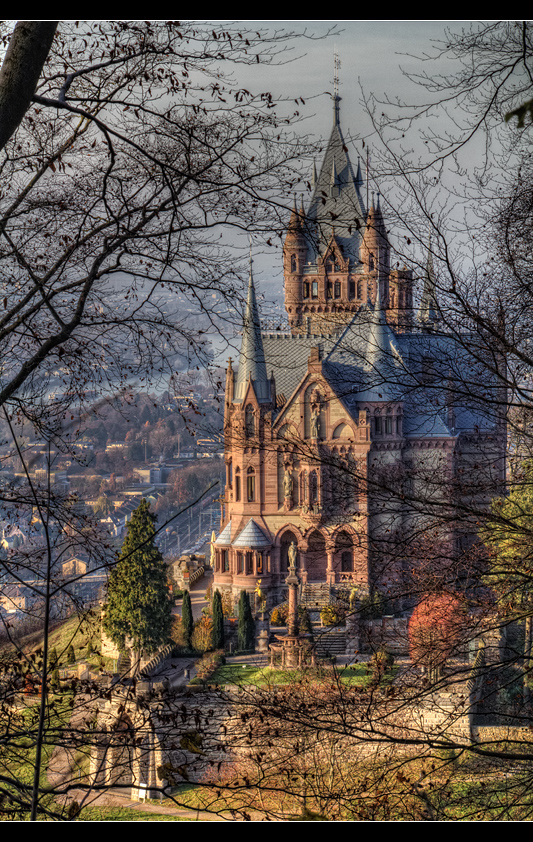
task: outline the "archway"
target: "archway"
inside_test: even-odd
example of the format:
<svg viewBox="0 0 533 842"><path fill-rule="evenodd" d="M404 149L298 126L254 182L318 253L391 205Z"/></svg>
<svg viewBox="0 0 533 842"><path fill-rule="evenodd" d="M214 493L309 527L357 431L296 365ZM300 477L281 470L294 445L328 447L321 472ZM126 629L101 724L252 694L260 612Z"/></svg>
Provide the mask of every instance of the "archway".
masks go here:
<svg viewBox="0 0 533 842"><path fill-rule="evenodd" d="M308 550L306 554L305 560L308 577L308 581L325 581L326 577L327 559L325 541L324 537L316 530L309 538L308 543Z"/></svg>

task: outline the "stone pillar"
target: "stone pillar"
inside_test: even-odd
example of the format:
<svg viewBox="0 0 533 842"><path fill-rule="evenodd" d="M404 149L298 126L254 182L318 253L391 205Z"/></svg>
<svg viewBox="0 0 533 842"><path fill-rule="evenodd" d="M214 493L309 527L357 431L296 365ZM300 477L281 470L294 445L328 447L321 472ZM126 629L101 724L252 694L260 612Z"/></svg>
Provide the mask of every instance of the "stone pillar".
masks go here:
<svg viewBox="0 0 533 842"><path fill-rule="evenodd" d="M334 550L328 548L326 551L327 562L326 573L326 582L330 585L335 585L335 572L333 566Z"/></svg>
<svg viewBox="0 0 533 842"><path fill-rule="evenodd" d="M139 800L139 787L141 783L147 783L141 780L141 754L142 750L140 746L135 745L133 749L132 766L132 779L131 800Z"/></svg>
<svg viewBox="0 0 533 842"><path fill-rule="evenodd" d="M108 777L108 746L107 742L99 742L91 748L90 763L90 774L91 782L96 786L107 783Z"/></svg>

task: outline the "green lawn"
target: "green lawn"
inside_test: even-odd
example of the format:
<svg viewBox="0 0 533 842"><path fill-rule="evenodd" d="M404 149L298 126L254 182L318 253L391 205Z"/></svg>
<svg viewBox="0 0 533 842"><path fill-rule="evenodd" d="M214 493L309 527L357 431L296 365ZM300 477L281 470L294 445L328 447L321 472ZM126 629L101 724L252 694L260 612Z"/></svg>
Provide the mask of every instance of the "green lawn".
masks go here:
<svg viewBox="0 0 533 842"><path fill-rule="evenodd" d="M269 667L260 667L244 664L233 664L219 667L209 680L210 684L226 685L231 684L243 686L247 685L264 686L290 683L301 680L303 677L320 679L332 674L331 670L327 669L305 671L273 669ZM366 664L362 663L340 670L336 673L344 684L352 686L364 686L369 683L370 678ZM384 679L384 683L390 683L397 673L398 667L393 667L392 671Z"/></svg>
<svg viewBox="0 0 533 842"><path fill-rule="evenodd" d="M76 821L119 821L123 822L140 821L191 821L191 819L169 814L144 811L123 807L84 807Z"/></svg>

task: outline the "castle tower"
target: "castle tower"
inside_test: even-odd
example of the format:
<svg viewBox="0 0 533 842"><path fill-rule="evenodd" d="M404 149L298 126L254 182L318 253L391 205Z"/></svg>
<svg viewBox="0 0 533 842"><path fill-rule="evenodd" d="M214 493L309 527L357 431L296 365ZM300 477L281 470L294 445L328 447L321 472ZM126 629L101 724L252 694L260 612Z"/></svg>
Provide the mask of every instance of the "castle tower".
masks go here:
<svg viewBox="0 0 533 842"><path fill-rule="evenodd" d="M333 126L318 178L314 167L313 183L314 189L308 209L298 211L294 202L284 244L285 305L292 334L299 335L327 335L340 331L364 304L374 305L378 283L389 323L399 330L410 330L412 301L412 274L406 270L391 270L390 245L379 201L366 212L362 196L363 179L359 160L355 176L340 127L339 110L340 97L333 96L334 113Z"/></svg>

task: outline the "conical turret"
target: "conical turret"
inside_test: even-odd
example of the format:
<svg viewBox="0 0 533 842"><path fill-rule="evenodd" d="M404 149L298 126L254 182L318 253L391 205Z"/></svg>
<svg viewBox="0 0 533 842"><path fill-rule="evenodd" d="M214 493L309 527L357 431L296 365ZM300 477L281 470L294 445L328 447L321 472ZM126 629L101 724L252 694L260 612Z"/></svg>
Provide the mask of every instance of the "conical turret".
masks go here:
<svg viewBox="0 0 533 842"><path fill-rule="evenodd" d="M271 399L270 388L270 383L267 373L257 305L252 270L252 260L250 256L250 269L247 302L243 327L243 334L235 392L234 402L243 402L248 384L251 379L259 403L269 403Z"/></svg>

